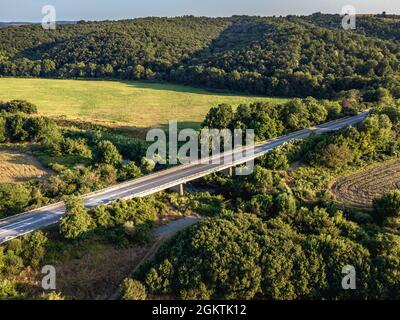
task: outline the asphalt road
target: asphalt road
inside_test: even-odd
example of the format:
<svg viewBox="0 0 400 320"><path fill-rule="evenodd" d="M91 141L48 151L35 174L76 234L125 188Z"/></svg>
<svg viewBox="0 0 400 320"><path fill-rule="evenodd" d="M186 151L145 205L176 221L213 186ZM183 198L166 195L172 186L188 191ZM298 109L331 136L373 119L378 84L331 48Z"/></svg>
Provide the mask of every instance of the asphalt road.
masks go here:
<svg viewBox="0 0 400 320"><path fill-rule="evenodd" d="M211 173L221 171L233 166L241 164L261 156L281 145L293 140L306 138L312 134L320 134L332 131L338 130L344 127L355 124L363 120L369 112L365 112L356 116L334 121L308 129L302 130L255 145L253 154L244 152L245 148L236 149L229 154L233 156L233 161L225 161L227 154L222 153L210 159L209 163L204 163L199 161L188 164L181 165L126 182L118 184L97 192L89 194L83 197L84 203L87 208L92 208L102 204L107 204L120 198L125 199L136 197L141 197L155 193L199 178L207 175ZM58 203L53 205L47 206L4 219L0 221L0 244L12 239L34 231L57 223L62 217L65 211L65 207L63 203Z"/></svg>

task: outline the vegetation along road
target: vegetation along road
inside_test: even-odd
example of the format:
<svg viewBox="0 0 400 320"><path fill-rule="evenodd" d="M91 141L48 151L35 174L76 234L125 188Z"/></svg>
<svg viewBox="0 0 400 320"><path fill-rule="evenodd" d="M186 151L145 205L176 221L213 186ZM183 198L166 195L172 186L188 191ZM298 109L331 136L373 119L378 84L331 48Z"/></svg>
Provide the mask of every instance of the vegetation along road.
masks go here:
<svg viewBox="0 0 400 320"><path fill-rule="evenodd" d="M118 199L127 199L135 197L141 197L152 194L199 178L207 175L211 173L221 171L235 165L242 164L265 154L277 147L285 143L293 140L306 138L312 134L321 134L326 132L338 130L342 128L359 122L365 119L369 112L365 112L356 116L334 121L315 127L298 131L287 135L258 144L254 147L254 154L250 155L244 154L242 149L235 149L234 154L234 162L226 164L222 161L218 164L204 164L197 162L179 166L113 186L96 193L90 194L84 197L84 203L86 207L92 208L102 204L106 204ZM33 211L9 218L0 221L0 244L9 240L47 226L57 223L62 217L65 211L65 207L63 203L40 208ZM219 156L222 160L224 156L222 152Z"/></svg>

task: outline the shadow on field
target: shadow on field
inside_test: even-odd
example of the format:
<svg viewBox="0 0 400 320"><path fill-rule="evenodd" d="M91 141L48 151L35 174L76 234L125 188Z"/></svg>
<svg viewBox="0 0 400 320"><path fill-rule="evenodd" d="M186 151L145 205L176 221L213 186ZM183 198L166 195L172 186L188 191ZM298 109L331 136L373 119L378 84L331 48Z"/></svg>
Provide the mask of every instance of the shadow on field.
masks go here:
<svg viewBox="0 0 400 320"><path fill-rule="evenodd" d="M148 127L124 126L119 126L113 127L116 131L133 138L137 138L145 140L147 133L152 129L156 129L154 128L160 129L168 133L169 125L167 124L161 124L163 125L159 125L152 127ZM191 129L198 130L201 128L201 122L200 122L181 121L183 122L178 122L178 132L181 130L189 128Z"/></svg>
<svg viewBox="0 0 400 320"><path fill-rule="evenodd" d="M261 98L264 96L259 96L249 95L243 92L229 91L225 89L213 89L202 86L200 87L192 86L188 86L181 84L174 83L168 82L154 82L142 80L134 81L136 80L126 80L124 81L118 80L121 84L125 84L129 87L137 89L147 89L163 91L169 91L179 93L187 93L201 95L217 95L223 97L242 96L246 96L257 97Z"/></svg>

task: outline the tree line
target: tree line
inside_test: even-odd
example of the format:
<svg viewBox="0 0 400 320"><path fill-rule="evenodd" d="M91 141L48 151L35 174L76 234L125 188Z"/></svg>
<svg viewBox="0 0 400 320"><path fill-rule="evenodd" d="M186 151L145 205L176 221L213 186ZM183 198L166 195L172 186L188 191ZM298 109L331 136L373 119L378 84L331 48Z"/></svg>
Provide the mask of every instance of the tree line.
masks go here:
<svg viewBox="0 0 400 320"><path fill-rule="evenodd" d="M236 16L229 18L200 18L192 17L136 19L110 22L82 22L75 25L61 25L53 32L48 32L36 25L0 28L0 75L9 76L76 78L80 77L159 80L171 81L192 85L266 95L330 98L337 96L341 91L359 90L367 100L373 100L381 88L387 89L396 98L400 98L399 69L399 46L398 23L380 16L357 18L359 28L355 32L342 30L340 16L316 14L304 17L256 17Z"/></svg>

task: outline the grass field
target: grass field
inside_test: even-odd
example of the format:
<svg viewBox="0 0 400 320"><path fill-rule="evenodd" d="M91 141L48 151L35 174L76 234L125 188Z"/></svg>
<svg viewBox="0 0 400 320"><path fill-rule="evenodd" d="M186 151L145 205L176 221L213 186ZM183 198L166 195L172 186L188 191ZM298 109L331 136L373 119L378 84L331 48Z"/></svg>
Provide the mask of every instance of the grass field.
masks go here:
<svg viewBox="0 0 400 320"><path fill-rule="evenodd" d="M14 183L27 181L33 178L43 177L49 174L49 172L45 170L37 160L32 156L26 154L11 150L6 149L0 150L0 183Z"/></svg>
<svg viewBox="0 0 400 320"><path fill-rule="evenodd" d="M372 166L362 171L362 172L347 176L339 179L332 185L331 190L338 202L349 206L361 208L370 208L372 204L373 199L389 191L400 188L400 161L396 160L377 165Z"/></svg>
<svg viewBox="0 0 400 320"><path fill-rule="evenodd" d="M32 79L10 78L0 78L0 100L25 99L37 105L41 114L54 117L63 117L73 120L77 119L110 126L152 127L167 124L169 120L177 120L183 122L182 127L198 126L211 106L221 103L228 103L234 105L256 101L270 101L276 103L285 101L284 99L243 96L233 94L211 93L201 89L177 85L140 82L72 80Z"/></svg>

